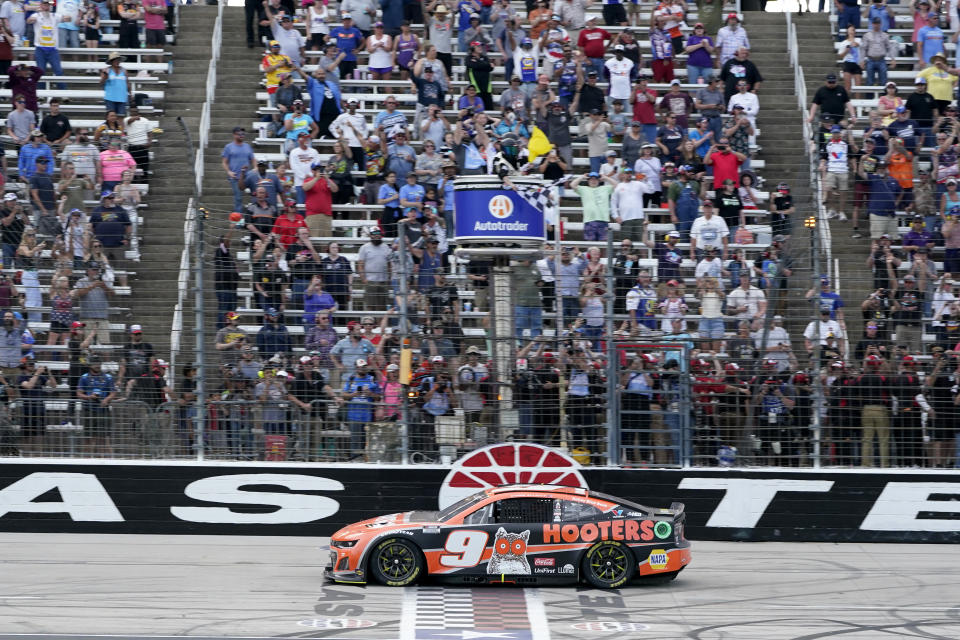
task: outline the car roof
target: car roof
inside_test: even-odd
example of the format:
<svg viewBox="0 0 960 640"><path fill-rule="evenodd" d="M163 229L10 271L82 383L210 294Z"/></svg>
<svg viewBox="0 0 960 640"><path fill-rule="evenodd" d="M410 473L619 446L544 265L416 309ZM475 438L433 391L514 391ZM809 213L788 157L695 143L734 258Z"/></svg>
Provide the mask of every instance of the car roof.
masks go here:
<svg viewBox="0 0 960 640"><path fill-rule="evenodd" d="M603 501L611 504L639 510L645 510L650 509L633 501L620 498L608 494L579 487L573 487L565 485L539 484L523 484L517 483L498 486L486 490L487 495L491 497L501 497L505 494L516 493L541 493L552 495L563 494Z"/></svg>
<svg viewBox="0 0 960 640"><path fill-rule="evenodd" d="M509 484L495 487L487 491L489 496L498 495L506 493L521 492L540 492L558 494L578 495L586 497L590 495L590 491L584 488L561 485L535 484Z"/></svg>

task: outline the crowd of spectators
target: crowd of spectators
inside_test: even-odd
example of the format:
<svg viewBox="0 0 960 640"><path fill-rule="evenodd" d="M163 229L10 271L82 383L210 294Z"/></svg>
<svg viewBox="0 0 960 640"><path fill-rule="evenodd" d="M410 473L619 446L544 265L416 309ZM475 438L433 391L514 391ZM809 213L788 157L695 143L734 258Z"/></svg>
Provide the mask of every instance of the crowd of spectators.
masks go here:
<svg viewBox="0 0 960 640"><path fill-rule="evenodd" d="M10 0L0 3L0 68L13 105L3 121L0 220L3 271L0 275L0 307L4 315L4 343L0 359L3 405L0 449L40 452L48 422L47 401L67 397L81 400L91 453L108 454L111 448L104 419L109 406L117 397L148 398L153 406L159 395L145 391L166 365L152 353L137 355L141 325L110 326L119 293L129 294L129 274L137 259L138 208L149 183L151 135L157 125L140 112L145 97L136 93L137 82L153 81L139 58L130 62L118 51L101 54L76 52L98 50L101 40L113 41L122 49L165 49L175 12L166 0L133 0L123 3L59 1L26 3ZM99 75L99 81L72 84L74 61L83 63L79 75ZM77 86L96 87L100 97L75 96ZM9 424L17 426L22 447L11 446ZM41 99L40 89L47 86L65 94ZM63 80L49 83L48 73Z"/></svg>

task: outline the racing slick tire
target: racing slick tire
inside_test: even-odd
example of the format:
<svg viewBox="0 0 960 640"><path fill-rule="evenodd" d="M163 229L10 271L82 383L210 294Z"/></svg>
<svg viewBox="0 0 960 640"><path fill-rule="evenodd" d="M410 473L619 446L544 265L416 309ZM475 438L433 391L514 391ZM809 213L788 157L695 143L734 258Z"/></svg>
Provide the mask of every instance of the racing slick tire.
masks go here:
<svg viewBox="0 0 960 640"><path fill-rule="evenodd" d="M584 554L581 563L582 574L588 583L596 588L610 589L619 587L629 582L634 576L636 569L636 562L633 554L629 547L618 541L609 540L596 543Z"/></svg>
<svg viewBox="0 0 960 640"><path fill-rule="evenodd" d="M409 585L421 578L425 570L425 561L421 550L411 542L400 538L387 538L375 544L369 560L369 570L375 580L383 585L399 587Z"/></svg>

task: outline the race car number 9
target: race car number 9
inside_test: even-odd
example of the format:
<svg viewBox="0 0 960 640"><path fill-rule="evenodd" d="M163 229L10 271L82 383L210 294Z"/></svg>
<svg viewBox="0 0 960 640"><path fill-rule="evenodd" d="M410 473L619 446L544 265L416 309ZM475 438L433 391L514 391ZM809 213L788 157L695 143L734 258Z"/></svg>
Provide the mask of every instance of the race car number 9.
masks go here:
<svg viewBox="0 0 960 640"><path fill-rule="evenodd" d="M489 537L488 532L473 530L455 530L449 534L444 549L448 553L440 556L440 564L449 567L472 567L477 565L481 559Z"/></svg>

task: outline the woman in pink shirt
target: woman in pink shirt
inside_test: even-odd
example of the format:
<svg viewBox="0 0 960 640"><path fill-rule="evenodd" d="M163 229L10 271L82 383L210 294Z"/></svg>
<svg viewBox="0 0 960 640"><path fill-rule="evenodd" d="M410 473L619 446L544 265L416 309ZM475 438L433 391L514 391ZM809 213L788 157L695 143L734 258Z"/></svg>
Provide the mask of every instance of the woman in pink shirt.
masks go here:
<svg viewBox="0 0 960 640"><path fill-rule="evenodd" d="M122 181L123 172L128 169L132 171L136 169L136 162L128 152L120 148L120 140L116 137L111 137L108 144L108 148L100 153L100 157L102 170L102 189L112 191L116 185Z"/></svg>

